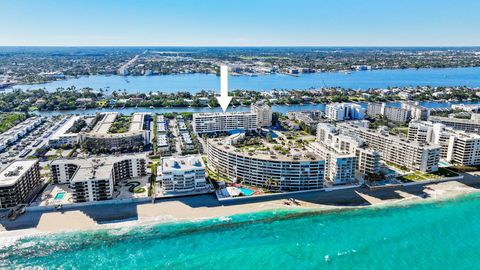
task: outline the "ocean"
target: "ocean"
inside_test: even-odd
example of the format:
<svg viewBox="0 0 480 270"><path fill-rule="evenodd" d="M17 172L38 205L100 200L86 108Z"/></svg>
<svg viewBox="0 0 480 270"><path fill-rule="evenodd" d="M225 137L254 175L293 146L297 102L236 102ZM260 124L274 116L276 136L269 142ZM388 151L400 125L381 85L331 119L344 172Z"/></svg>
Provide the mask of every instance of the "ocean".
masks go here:
<svg viewBox="0 0 480 270"><path fill-rule="evenodd" d="M479 269L480 260L480 194L471 194L453 200L391 206L363 208L330 212L294 211L270 211L196 222L188 222L119 228L25 237L8 244L0 242L0 268L5 269L215 269L432 269Z"/></svg>

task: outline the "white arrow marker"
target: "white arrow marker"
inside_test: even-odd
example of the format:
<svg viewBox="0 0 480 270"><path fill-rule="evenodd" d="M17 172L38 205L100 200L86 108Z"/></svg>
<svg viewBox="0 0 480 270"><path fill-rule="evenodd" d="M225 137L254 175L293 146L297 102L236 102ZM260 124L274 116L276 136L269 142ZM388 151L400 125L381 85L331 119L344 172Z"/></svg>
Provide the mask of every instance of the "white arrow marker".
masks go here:
<svg viewBox="0 0 480 270"><path fill-rule="evenodd" d="M232 99L232 97L228 95L228 67L226 66L220 66L220 80L221 78L220 87L220 96L216 96L217 99L224 113L225 113Z"/></svg>

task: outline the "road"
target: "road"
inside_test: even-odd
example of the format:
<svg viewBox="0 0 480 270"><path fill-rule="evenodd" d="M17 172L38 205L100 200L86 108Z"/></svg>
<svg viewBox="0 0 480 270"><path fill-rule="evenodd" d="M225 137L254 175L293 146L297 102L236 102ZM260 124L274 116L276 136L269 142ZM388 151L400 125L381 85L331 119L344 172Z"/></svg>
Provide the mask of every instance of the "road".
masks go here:
<svg viewBox="0 0 480 270"><path fill-rule="evenodd" d="M181 140L178 128L177 120L175 118L171 120L170 119L170 123L169 128L171 131L174 137L175 141L175 151L176 151L173 155L173 156L177 156L181 155L182 152L180 140Z"/></svg>

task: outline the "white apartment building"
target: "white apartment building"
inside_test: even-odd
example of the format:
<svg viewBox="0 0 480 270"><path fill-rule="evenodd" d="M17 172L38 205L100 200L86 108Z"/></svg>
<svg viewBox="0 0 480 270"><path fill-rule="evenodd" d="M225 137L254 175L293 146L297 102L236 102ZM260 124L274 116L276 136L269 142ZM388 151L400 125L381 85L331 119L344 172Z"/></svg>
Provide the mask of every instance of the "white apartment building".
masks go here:
<svg viewBox="0 0 480 270"><path fill-rule="evenodd" d="M330 150L339 153L347 154L355 157L355 167L356 171L364 176L380 173L381 168L380 159L380 152L367 148L364 141L356 137L347 136L340 134L338 130L331 124L325 123L320 123L317 127L317 142L326 146L322 148L330 148Z"/></svg>
<svg viewBox="0 0 480 270"><path fill-rule="evenodd" d="M360 105L352 103L334 103L326 105L325 114L326 118L333 121L355 120L364 119L365 113L365 109L360 106Z"/></svg>
<svg viewBox="0 0 480 270"><path fill-rule="evenodd" d="M428 119L430 115L430 110L427 108L419 105L418 102L412 103L414 102L402 102L401 104L401 108L410 111L410 115L412 120L428 120Z"/></svg>
<svg viewBox="0 0 480 270"><path fill-rule="evenodd" d="M445 126L444 124L423 121L421 122L410 122L409 127L408 136L409 140L420 142L427 142L440 145L441 149L441 158L445 159L446 161L461 165L474 166L480 165L480 135L472 133L467 133L463 131L459 131Z"/></svg>
<svg viewBox="0 0 480 270"><path fill-rule="evenodd" d="M160 171L160 175L156 178L160 182L165 193L183 193L204 191L208 189L209 187L206 180L206 172L204 163L200 155L194 155L190 156L186 156L162 158Z"/></svg>
<svg viewBox="0 0 480 270"><path fill-rule="evenodd" d="M336 185L349 184L355 182L356 156L353 154L349 153L346 151L340 151L324 143L318 142L314 142L309 145L310 149L314 151L321 159L325 160L326 169L325 176L325 181L327 186Z"/></svg>
<svg viewBox="0 0 480 270"><path fill-rule="evenodd" d="M462 119L450 117L448 117L430 116L428 120L434 123L441 123L456 130L462 130L468 132L476 133L479 134L480 132L480 120L476 120L476 115L472 114L472 119Z"/></svg>
<svg viewBox="0 0 480 270"><path fill-rule="evenodd" d="M168 136L165 134L157 134L157 148L160 153L167 153L171 150Z"/></svg>
<svg viewBox="0 0 480 270"><path fill-rule="evenodd" d="M157 133L162 134L163 134L167 133L168 129L168 124L166 118L162 115L158 115L157 118L156 123L157 129Z"/></svg>
<svg viewBox="0 0 480 270"><path fill-rule="evenodd" d="M313 189L320 189L324 187L325 169L325 161L321 159L318 155L303 153L303 155L273 155L267 152L257 151L254 155L240 151L227 139L221 138L207 139L207 156L208 160L207 165L209 169L223 176L236 181L240 181L249 185L261 187L271 190L295 191Z"/></svg>
<svg viewBox="0 0 480 270"><path fill-rule="evenodd" d="M194 132L201 134L202 133L207 133L224 132L236 130L255 130L258 128L257 121L257 114L253 112L229 112L225 113L197 113L193 114L193 118L192 123Z"/></svg>
<svg viewBox="0 0 480 270"><path fill-rule="evenodd" d="M305 110L303 111L291 111L287 113L287 117L291 120L293 121L297 121L306 125L312 128L316 128L316 126L320 121L324 114L322 111L318 110Z"/></svg>
<svg viewBox="0 0 480 270"><path fill-rule="evenodd" d="M72 126L75 122L76 121L80 119L80 116L72 116L68 119L69 120L59 127L49 140L48 143L50 147L54 148L58 148L63 145L72 146L78 143L79 138L78 137L78 133L67 133L67 132Z"/></svg>
<svg viewBox="0 0 480 270"><path fill-rule="evenodd" d="M134 113L128 131L124 133L109 133L110 128L118 116L118 113L114 112L107 113L103 113L99 115L100 118L91 131L79 133L79 140L86 149L92 152L107 152L128 151L140 148L149 144L151 139L151 132L149 129L150 125L146 125L147 117L149 120L152 116L148 113Z"/></svg>
<svg viewBox="0 0 480 270"><path fill-rule="evenodd" d="M112 198L115 184L120 181L127 179L132 179L144 176L146 175L146 159L145 155L138 154L138 155L111 156L105 157L100 157L85 159L61 159L52 161L50 166L53 182L59 184L68 184L73 191L73 197L75 202L83 202L107 200Z"/></svg>
<svg viewBox="0 0 480 270"><path fill-rule="evenodd" d="M341 123L337 125L342 134L353 137L357 137L365 141L368 147L379 152L383 161L392 163L410 170L419 170L423 172L433 172L438 170L438 164L440 157L440 151L441 147L437 145L412 141L388 134L387 132L369 130L362 122L351 122L347 123Z"/></svg>
<svg viewBox="0 0 480 270"><path fill-rule="evenodd" d="M270 127L272 124L272 111L271 107L263 102L258 102L256 103L251 105L251 112L257 115L257 126L260 127Z"/></svg>
<svg viewBox="0 0 480 270"><path fill-rule="evenodd" d="M38 190L42 183L40 173L40 168L38 160L25 160L23 161L16 161L8 165L4 170L0 172L0 208L9 208L23 203L27 203L29 198L33 197L34 192Z"/></svg>
<svg viewBox="0 0 480 270"><path fill-rule="evenodd" d="M367 111L367 115L371 116L372 117L379 115L380 115L393 122L405 123L409 121L411 116L411 111L406 109L402 108L387 106L386 103L369 103L368 106Z"/></svg>

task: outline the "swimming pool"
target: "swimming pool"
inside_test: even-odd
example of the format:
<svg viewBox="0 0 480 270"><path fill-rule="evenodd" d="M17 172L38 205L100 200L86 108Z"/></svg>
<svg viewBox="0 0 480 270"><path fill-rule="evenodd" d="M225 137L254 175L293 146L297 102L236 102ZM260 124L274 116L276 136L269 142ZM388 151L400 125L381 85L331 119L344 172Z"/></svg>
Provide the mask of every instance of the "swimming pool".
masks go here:
<svg viewBox="0 0 480 270"><path fill-rule="evenodd" d="M238 188L241 192L242 194L246 196L250 196L254 194L255 191L249 189L243 188Z"/></svg>
<svg viewBox="0 0 480 270"><path fill-rule="evenodd" d="M60 192L56 194L54 198L54 200L60 200L64 198L65 192Z"/></svg>

